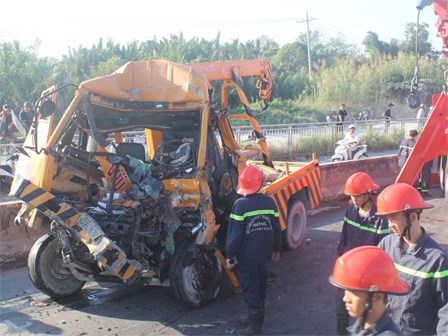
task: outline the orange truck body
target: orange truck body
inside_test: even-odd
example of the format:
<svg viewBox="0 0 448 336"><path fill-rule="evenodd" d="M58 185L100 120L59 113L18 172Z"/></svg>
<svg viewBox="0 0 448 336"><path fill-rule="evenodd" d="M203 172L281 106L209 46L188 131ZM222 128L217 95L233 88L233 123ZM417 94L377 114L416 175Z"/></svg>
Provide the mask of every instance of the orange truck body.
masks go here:
<svg viewBox="0 0 448 336"><path fill-rule="evenodd" d="M54 111L59 91L53 88L46 91L38 102L36 121L28 134L18 163L11 193L27 203L21 214L29 213L28 227L62 228L56 235L67 251L79 249L84 244L83 256L90 251L92 265L85 265L72 254L70 258L64 257L75 277L82 273L81 280L100 274L90 274L88 270L104 269L125 282L157 278L162 282L169 272L176 298L190 306L199 306L214 298L216 281L204 284L204 292L194 295L188 294L193 290L184 288L188 283L216 277L219 270L216 261L223 261L223 251L216 246L225 239L225 230L236 193L238 173L249 164L258 165L265 177L264 192L272 197L278 206L286 247L297 248L302 241L306 229L307 211L317 207L322 199L319 162L315 160L306 163L292 162L277 168L271 158L266 139L244 92L243 77L254 77L264 109L272 93L273 75L269 62L261 60L210 62L184 65L162 60L128 62L112 74L82 82L77 88L71 102L55 126ZM183 270L171 269L169 261L184 267L196 267L180 260L193 250L197 251L193 257L211 267L198 266L201 272L213 269L209 275L185 282ZM236 141L231 124L232 120L252 125L255 141L249 146L243 146ZM229 91L237 92L245 113L230 113ZM51 284L34 279L38 288L49 288ZM41 243L31 250L37 255L45 246ZM214 100L213 91L220 88L220 102ZM238 285L233 273L228 273L234 286ZM185 252L186 242L195 243ZM72 239L79 244L66 246ZM19 215L18 222L27 222ZM36 261L30 268L39 268Z"/></svg>

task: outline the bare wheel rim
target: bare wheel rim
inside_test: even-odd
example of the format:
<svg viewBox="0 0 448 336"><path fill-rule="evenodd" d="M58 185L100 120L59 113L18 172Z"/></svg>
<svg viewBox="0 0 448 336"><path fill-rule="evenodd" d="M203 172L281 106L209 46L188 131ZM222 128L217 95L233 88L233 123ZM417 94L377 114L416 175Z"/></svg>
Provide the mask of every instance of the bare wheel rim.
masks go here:
<svg viewBox="0 0 448 336"><path fill-rule="evenodd" d="M303 225L301 215L300 217L300 213L295 213L292 219L292 222L293 224L291 228L291 236L292 240L296 243L300 242L303 229Z"/></svg>

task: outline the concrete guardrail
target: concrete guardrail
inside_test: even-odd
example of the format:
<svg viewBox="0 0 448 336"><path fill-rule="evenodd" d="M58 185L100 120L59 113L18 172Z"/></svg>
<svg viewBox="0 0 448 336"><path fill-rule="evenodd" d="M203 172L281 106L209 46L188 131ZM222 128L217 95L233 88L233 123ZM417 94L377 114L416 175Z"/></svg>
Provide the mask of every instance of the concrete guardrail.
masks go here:
<svg viewBox="0 0 448 336"><path fill-rule="evenodd" d="M325 201L348 197L344 195L344 189L346 180L353 174L357 172L364 172L370 175L373 179L380 187L382 189L387 186L394 183L400 171L397 162L397 155L391 155L387 156L371 158L363 160L349 161L334 163L327 163L321 164L321 186Z"/></svg>

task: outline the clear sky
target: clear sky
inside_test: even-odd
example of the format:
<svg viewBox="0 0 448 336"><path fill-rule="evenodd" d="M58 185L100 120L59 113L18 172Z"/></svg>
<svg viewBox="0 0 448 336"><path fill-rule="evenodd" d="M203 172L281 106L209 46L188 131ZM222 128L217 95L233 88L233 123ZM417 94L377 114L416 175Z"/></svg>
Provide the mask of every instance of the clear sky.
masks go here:
<svg viewBox="0 0 448 336"><path fill-rule="evenodd" d="M326 37L342 35L349 43L361 44L368 30L376 32L381 40L389 42L391 38L402 39L406 23L416 22L417 12L415 8L416 0L258 0L226 0L222 1L210 0L183 1L175 0L78 0L74 1L60 0L7 0L1 2L0 41L19 40L24 47L37 40L41 40L40 55L59 57L67 52L68 47L90 46L97 43L100 37L105 41L110 38L115 42L123 44L135 40L142 42L155 37L158 39L182 32L187 40L195 36L211 40L220 32L222 43L236 38L244 42L262 35L267 35L282 45L294 42L298 35L306 31L306 24L297 22L305 19L307 12L314 20L310 22L310 30L320 30ZM430 6L421 11L420 20L429 24L431 40L436 49L441 49L441 42L436 36L435 22L436 18Z"/></svg>

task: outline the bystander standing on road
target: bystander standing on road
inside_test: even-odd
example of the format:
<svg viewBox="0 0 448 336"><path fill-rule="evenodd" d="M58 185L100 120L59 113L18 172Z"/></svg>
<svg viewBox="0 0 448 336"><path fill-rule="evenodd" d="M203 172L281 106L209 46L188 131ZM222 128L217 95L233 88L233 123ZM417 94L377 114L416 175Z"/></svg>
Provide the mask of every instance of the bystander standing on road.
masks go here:
<svg viewBox="0 0 448 336"><path fill-rule="evenodd" d="M416 117L419 129L423 128L424 122L425 117L426 119L427 114L426 105L422 103L422 105L421 103L418 112L417 110L417 115Z"/></svg>
<svg viewBox="0 0 448 336"><path fill-rule="evenodd" d="M32 103L30 102L25 102L22 110L19 115L20 120L24 125L26 132L28 133L29 130L34 119L34 114L35 114L32 108Z"/></svg>
<svg viewBox="0 0 448 336"><path fill-rule="evenodd" d="M236 201L232 208L226 242L227 267L232 270L238 262L238 276L248 310L249 327L242 329L236 334L245 335L254 335L261 334L263 324L269 260L278 261L281 247L281 230L279 222L277 207L273 199L259 192L263 184L263 173L255 166L248 166L241 173L238 180L237 193L243 196Z"/></svg>
<svg viewBox="0 0 448 336"><path fill-rule="evenodd" d="M389 297L389 311L394 321L401 329L404 335L446 335L448 330L448 254L438 243L428 236L424 229L420 224L420 217L423 209L433 208L431 204L426 203L418 191L408 184L398 183L388 187L381 192L378 197L378 214L387 216L390 230L394 233L382 239L378 246L386 251L392 258L399 273L400 278L411 286L411 292L405 297Z"/></svg>
<svg viewBox="0 0 448 336"><path fill-rule="evenodd" d="M353 204L349 205L345 213L342 230L339 243L337 249L337 255L340 256L349 251L357 247L369 245L376 246L385 235L389 234L386 218L376 215L376 206L371 196L372 193L379 189L379 188L368 174L360 172L350 176L345 185L345 194L350 196ZM345 308L345 303L341 300L344 294L344 290L338 290L336 297L336 307L337 335L347 335L347 329L349 322L349 316Z"/></svg>
<svg viewBox="0 0 448 336"><path fill-rule="evenodd" d="M387 133L388 133L390 125L390 121L392 120L392 113L391 108L395 105L392 103L390 103L389 102L388 107L382 114L382 116L385 120L385 125L384 132Z"/></svg>
<svg viewBox="0 0 448 336"><path fill-rule="evenodd" d="M346 111L345 104L341 104L337 115L337 124L336 122L338 132L342 132L343 130L343 124L345 120L345 119L348 115L348 112Z"/></svg>
<svg viewBox="0 0 448 336"><path fill-rule="evenodd" d="M402 335L400 330L387 313L386 302L387 294L398 295L404 295L408 293L410 289L408 284L401 280L399 278L393 262L389 255L381 249L375 246L363 246L351 250L337 259L332 274L329 279L330 283L344 291L343 302L348 313L351 317L356 318L356 323L347 329L351 335Z"/></svg>

